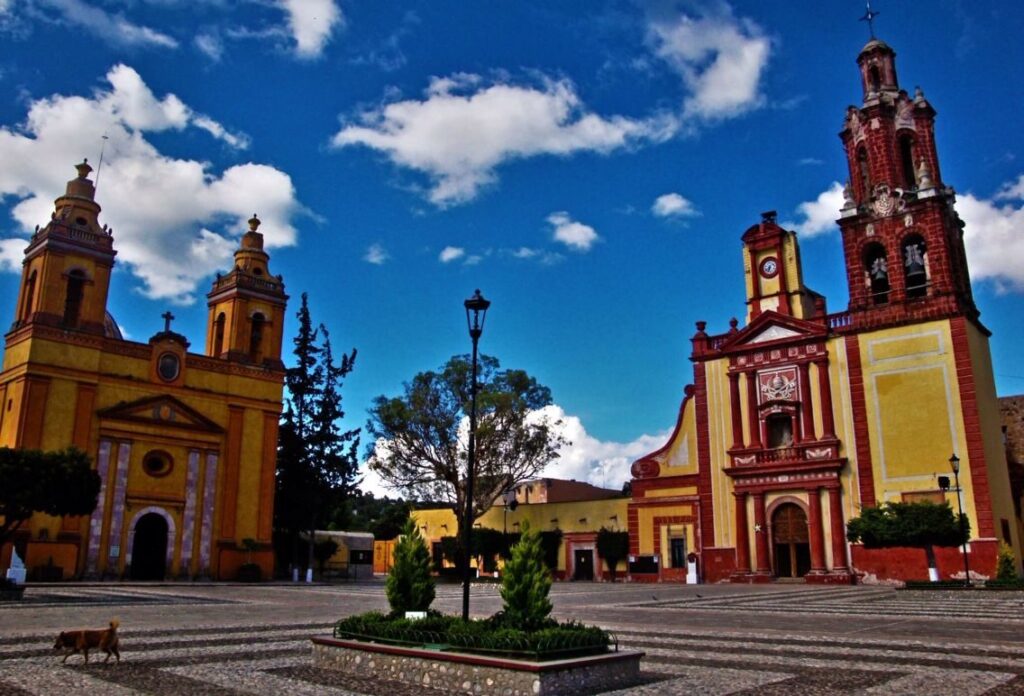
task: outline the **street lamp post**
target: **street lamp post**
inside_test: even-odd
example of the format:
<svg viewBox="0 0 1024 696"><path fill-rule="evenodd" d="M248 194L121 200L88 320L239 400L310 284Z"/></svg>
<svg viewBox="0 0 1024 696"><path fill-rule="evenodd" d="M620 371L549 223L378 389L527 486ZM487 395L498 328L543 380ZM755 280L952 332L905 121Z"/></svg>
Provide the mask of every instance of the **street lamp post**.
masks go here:
<svg viewBox="0 0 1024 696"><path fill-rule="evenodd" d="M958 520L962 538L962 553L964 562L965 574L964 586L970 586L969 563L967 548L967 537L964 526L964 520L961 495L961 490L959 482L960 459L954 452L949 460L950 465L953 472L957 494L959 516Z"/></svg>
<svg viewBox="0 0 1024 696"><path fill-rule="evenodd" d="M470 585L470 559L471 535L473 524L473 507L475 463L475 440L476 422L478 341L482 334L487 311L491 303L482 296L478 288L472 297L464 301L469 332L472 342L471 399L470 426L468 438L468 465L463 526L463 554L464 558L463 577L463 606L462 617L464 621L469 621Z"/></svg>

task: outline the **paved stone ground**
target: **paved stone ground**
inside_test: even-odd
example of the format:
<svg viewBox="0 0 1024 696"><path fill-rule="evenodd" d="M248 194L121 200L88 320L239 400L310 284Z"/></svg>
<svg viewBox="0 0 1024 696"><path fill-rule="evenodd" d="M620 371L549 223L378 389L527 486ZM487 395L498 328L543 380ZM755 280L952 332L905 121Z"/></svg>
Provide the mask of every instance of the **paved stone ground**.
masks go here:
<svg viewBox="0 0 1024 696"><path fill-rule="evenodd" d="M551 591L556 615L602 625L615 633L622 648L645 650L644 683L615 694L929 694L1024 695L1024 592L909 592L877 587L739 586L692 586L560 583ZM28 588L24 602L0 604L0 695L122 696L128 694L226 696L249 694L405 696L441 692L312 668L308 636L329 633L333 622L344 615L387 607L381 581L345 585L111 584L35 585ZM94 660L86 667L77 655L64 666L50 648L58 630L102 626L116 616L121 622L122 663L108 666ZM501 607L496 585L473 586L473 614L486 615ZM461 606L461 587L440 586L435 608L457 613Z"/></svg>

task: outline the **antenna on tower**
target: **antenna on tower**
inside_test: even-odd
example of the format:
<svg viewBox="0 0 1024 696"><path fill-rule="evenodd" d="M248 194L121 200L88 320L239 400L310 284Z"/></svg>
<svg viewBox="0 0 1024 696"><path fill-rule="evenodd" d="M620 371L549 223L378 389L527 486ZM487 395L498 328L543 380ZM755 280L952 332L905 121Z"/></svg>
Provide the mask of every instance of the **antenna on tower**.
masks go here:
<svg viewBox="0 0 1024 696"><path fill-rule="evenodd" d="M866 0L866 14L859 20L868 22L870 37L872 39L876 39L873 27L873 19L880 14L880 11L872 11L870 0Z"/></svg>
<svg viewBox="0 0 1024 696"><path fill-rule="evenodd" d="M101 137L103 142L101 146L101 152L97 169L96 175L96 179L94 187L94 191L98 191L98 187L101 173L104 155L106 141L108 140L108 136L104 133Z"/></svg>

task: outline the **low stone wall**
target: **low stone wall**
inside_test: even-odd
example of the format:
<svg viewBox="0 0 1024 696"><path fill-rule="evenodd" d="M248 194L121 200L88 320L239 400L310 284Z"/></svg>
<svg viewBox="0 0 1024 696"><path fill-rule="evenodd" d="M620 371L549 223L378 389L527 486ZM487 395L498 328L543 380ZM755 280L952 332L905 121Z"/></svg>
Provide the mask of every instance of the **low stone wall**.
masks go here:
<svg viewBox="0 0 1024 696"><path fill-rule="evenodd" d="M415 648L408 648L328 638L313 637L313 664L320 668L341 670L356 674L446 690L456 693L503 696L546 696L575 695L629 686L638 682L642 652L618 652L572 659L542 662L531 662Z"/></svg>

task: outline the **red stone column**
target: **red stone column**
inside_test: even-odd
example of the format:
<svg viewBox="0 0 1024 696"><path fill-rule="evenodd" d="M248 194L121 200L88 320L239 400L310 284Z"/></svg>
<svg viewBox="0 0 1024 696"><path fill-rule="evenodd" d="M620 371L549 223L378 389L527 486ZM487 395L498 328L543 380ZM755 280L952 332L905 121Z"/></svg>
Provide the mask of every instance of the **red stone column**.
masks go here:
<svg viewBox="0 0 1024 696"><path fill-rule="evenodd" d="M816 487L808 490L809 500L809 536L811 559L811 573L825 573L827 569L825 557L823 529L822 524L821 489Z"/></svg>
<svg viewBox="0 0 1024 696"><path fill-rule="evenodd" d="M841 503L841 491L839 485L828 488L830 512L832 554L833 558L832 572L848 570L845 528Z"/></svg>
<svg viewBox="0 0 1024 696"><path fill-rule="evenodd" d="M731 371L728 375L729 381L731 410L732 426L732 448L742 448L744 444L742 430L742 419L740 399L739 380L739 373Z"/></svg>
<svg viewBox="0 0 1024 696"><path fill-rule="evenodd" d="M768 530L766 522L764 492L756 492L752 494L754 506L755 528L755 548L756 552L755 567L756 572L766 574L770 573L768 535Z"/></svg>
<svg viewBox="0 0 1024 696"><path fill-rule="evenodd" d="M815 432L809 370L809 363L805 362L799 364L801 410L802 432L802 441L807 442L815 440Z"/></svg>
<svg viewBox="0 0 1024 696"><path fill-rule="evenodd" d="M758 449L762 446L760 434L760 423L757 405L757 376L755 371L746 372L747 382L747 394L750 435L750 448Z"/></svg>
<svg viewBox="0 0 1024 696"><path fill-rule="evenodd" d="M746 505L746 500L747 494L744 492L734 492L736 511L736 548L737 572L744 573L749 573L751 570L748 531L748 523Z"/></svg>
<svg viewBox="0 0 1024 696"><path fill-rule="evenodd" d="M828 360L824 359L816 362L819 385L819 394L821 403L822 421L822 439L835 439L835 434L832 399L828 364Z"/></svg>

